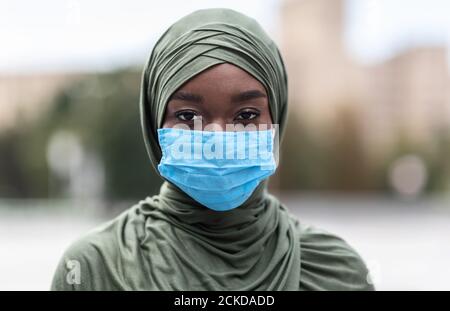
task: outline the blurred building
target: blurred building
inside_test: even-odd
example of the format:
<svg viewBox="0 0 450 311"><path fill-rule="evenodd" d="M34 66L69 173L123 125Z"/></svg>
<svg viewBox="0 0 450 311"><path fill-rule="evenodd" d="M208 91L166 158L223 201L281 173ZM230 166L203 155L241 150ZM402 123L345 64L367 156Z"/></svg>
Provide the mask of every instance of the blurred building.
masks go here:
<svg viewBox="0 0 450 311"><path fill-rule="evenodd" d="M52 74L48 73L46 74L16 75L7 74L0 75L0 131L17 125L24 121L32 119L45 111L52 98L65 86L80 78L80 76L75 74L64 74L66 73Z"/></svg>
<svg viewBox="0 0 450 311"><path fill-rule="evenodd" d="M447 59L447 50L444 46L413 47L402 52L385 62L366 69L367 91L367 97L365 101L366 122L366 131L375 142L386 143L388 139L393 137L392 133L399 133L406 134L411 142L419 144L425 144L431 147L437 135L449 129L450 121L450 83Z"/></svg>
<svg viewBox="0 0 450 311"><path fill-rule="evenodd" d="M286 62L289 76L291 107L309 127L327 135L330 125L335 125L340 110L351 108L358 121L362 134L370 155L380 156L395 143L398 135L403 134L416 143L431 144L436 133L450 127L450 79L448 68L446 46L430 46L412 47L381 63L369 66L357 63L346 50L344 38L346 0L284 0L281 12L281 31L282 49Z"/></svg>
<svg viewBox="0 0 450 311"><path fill-rule="evenodd" d="M360 101L363 89L362 69L352 59L346 51L342 38L344 31L344 0L331 1L323 0L286 0L282 8L281 27L282 52L287 66L289 78L290 99L296 111L300 112L305 116L304 120L317 129L322 128L335 114L338 106Z"/></svg>

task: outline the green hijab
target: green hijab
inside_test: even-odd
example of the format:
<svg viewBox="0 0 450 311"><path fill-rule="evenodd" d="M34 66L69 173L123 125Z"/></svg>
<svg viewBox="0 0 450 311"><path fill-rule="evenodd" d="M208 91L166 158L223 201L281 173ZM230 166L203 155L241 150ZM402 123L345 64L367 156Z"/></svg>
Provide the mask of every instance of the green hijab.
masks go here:
<svg viewBox="0 0 450 311"><path fill-rule="evenodd" d="M113 220L91 232L73 244L66 252L55 275L52 289L65 289L228 290L289 290L312 289L371 289L366 280L367 270L359 255L340 238L321 230L301 224L278 200L266 191L267 182L262 182L244 204L230 211L216 212L199 204L172 184L165 181L159 194L143 200ZM216 64L227 62L246 70L263 84L267 90L272 117L279 125L280 137L285 129L287 106L287 80L284 65L277 47L255 20L229 9L209 9L197 11L183 18L170 27L157 42L143 72L140 104L142 125L146 147L152 163L155 169L161 157L161 151L157 141L157 130L162 124L166 104L171 94L190 78ZM68 261L74 258L80 263L84 283L67 285Z"/></svg>

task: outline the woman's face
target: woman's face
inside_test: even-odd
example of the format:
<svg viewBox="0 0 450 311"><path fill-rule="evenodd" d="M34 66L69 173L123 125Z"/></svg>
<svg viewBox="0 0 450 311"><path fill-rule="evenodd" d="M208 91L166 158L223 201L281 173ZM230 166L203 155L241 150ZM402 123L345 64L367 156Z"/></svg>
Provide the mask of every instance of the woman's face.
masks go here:
<svg viewBox="0 0 450 311"><path fill-rule="evenodd" d="M206 125L210 129L226 131L230 125L236 126L252 124L256 126L265 125L270 129L272 122L269 108L268 97L265 88L259 81L245 71L231 64L223 63L212 67L198 74L173 93L168 102L162 127L169 128L182 124L194 130L194 121L200 121L204 130Z"/></svg>

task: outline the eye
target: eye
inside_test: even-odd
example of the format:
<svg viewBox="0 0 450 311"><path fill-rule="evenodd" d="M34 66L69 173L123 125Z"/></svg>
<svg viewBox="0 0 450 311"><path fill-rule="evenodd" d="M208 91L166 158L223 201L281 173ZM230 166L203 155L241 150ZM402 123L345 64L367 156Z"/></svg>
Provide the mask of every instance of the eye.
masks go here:
<svg viewBox="0 0 450 311"><path fill-rule="evenodd" d="M236 120L246 121L255 119L256 118L260 115L260 112L255 110L243 110L245 111L241 111L236 118Z"/></svg>
<svg viewBox="0 0 450 311"><path fill-rule="evenodd" d="M183 111L180 111L175 114L178 119L182 121L192 121L196 119L197 119L198 116L197 116L196 112L187 110Z"/></svg>

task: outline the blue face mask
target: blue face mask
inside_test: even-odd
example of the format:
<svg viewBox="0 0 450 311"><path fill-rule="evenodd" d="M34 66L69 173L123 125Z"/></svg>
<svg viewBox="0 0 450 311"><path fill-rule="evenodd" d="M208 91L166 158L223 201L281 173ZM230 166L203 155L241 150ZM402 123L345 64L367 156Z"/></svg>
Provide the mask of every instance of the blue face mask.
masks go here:
<svg viewBox="0 0 450 311"><path fill-rule="evenodd" d="M181 189L196 201L213 210L220 211L226 211L238 207L248 199L260 182L275 172L276 168L276 163L274 155L274 139L275 133L274 129L258 131L202 131L171 128L158 129L158 137L163 156L158 166L159 174Z"/></svg>

